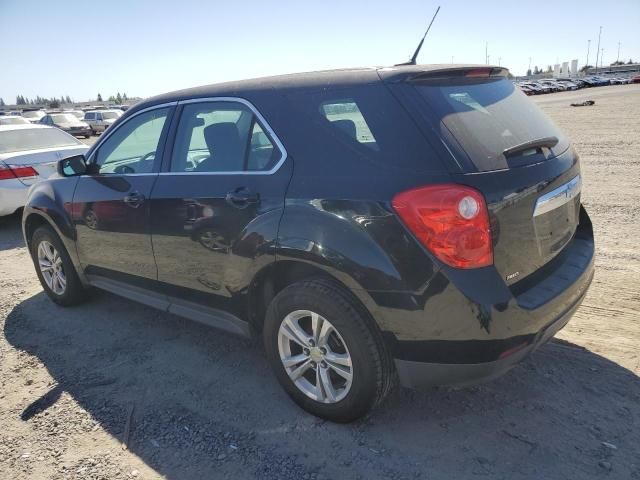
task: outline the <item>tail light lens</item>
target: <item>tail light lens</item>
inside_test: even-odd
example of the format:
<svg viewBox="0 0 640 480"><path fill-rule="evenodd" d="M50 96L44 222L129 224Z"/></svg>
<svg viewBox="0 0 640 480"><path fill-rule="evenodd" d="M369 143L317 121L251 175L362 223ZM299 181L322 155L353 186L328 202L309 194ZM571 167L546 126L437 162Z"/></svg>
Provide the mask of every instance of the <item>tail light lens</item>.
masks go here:
<svg viewBox="0 0 640 480"><path fill-rule="evenodd" d="M14 179L17 178L33 177L39 175L34 168L30 166L11 166L0 164L0 180Z"/></svg>
<svg viewBox="0 0 640 480"><path fill-rule="evenodd" d="M444 184L417 188L397 194L392 201L393 208L410 231L416 236L418 240L440 260L453 267L467 269L483 267L493 264L493 252L489 218L486 203L482 194L473 188L454 184Z"/></svg>

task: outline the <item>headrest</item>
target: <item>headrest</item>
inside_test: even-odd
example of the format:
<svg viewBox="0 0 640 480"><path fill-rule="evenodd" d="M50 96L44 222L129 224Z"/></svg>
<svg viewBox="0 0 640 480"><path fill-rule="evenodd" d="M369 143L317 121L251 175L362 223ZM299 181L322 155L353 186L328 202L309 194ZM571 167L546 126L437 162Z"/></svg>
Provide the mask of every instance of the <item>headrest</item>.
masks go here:
<svg viewBox="0 0 640 480"><path fill-rule="evenodd" d="M353 120L346 119L342 119L340 120L336 120L332 121L333 124L344 132L352 138L356 140L356 126Z"/></svg>

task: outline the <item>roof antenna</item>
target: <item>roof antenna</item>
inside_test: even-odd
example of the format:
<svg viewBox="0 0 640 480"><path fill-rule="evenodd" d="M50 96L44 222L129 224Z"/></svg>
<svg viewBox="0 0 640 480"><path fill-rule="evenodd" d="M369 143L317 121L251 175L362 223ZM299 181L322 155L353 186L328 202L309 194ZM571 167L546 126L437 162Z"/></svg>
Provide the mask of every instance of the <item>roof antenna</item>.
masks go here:
<svg viewBox="0 0 640 480"><path fill-rule="evenodd" d="M417 47L412 57L409 62L401 63L394 66L412 65L416 65L416 60L419 53L422 47L424 41L440 9L440 6L438 6L436 11L432 18L426 31L420 42Z"/></svg>

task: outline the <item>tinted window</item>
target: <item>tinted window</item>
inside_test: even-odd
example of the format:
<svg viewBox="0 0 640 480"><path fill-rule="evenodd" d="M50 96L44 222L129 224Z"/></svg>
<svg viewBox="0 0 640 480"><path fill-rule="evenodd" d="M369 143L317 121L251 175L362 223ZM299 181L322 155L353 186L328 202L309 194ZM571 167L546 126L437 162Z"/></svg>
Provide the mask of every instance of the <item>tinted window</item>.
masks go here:
<svg viewBox="0 0 640 480"><path fill-rule="evenodd" d="M345 99L338 101L331 101L322 103L320 107L321 112L332 125L350 138L372 149L377 150L378 146L372 133L356 102L352 99Z"/></svg>
<svg viewBox="0 0 640 480"><path fill-rule="evenodd" d="M100 167L99 172L103 174L148 173L153 171L155 156L167 117L169 109L165 108L143 113L132 118L122 125L100 146L96 156L96 162Z"/></svg>
<svg viewBox="0 0 640 480"><path fill-rule="evenodd" d="M375 84L352 87L328 87L317 90L303 89L287 94L287 108L282 110L278 127L282 132L282 138L296 159L300 159L301 167L314 175L327 176L335 175L335 171L348 171L368 168L375 164L387 170L429 171L442 170L442 165L427 141L407 112L385 85Z"/></svg>
<svg viewBox="0 0 640 480"><path fill-rule="evenodd" d="M251 109L243 104L236 102L213 102L209 103L188 104L183 109L172 153L171 172L236 172L250 170L257 171L270 169L280 157L280 153L262 127Z"/></svg>
<svg viewBox="0 0 640 480"><path fill-rule="evenodd" d="M80 141L58 129L41 127L35 128L20 129L5 131L0 131L0 153L4 153L58 147L83 145Z"/></svg>
<svg viewBox="0 0 640 480"><path fill-rule="evenodd" d="M95 118L95 114L92 112L87 112L86 114L85 112L85 117L83 117L87 120L93 120Z"/></svg>
<svg viewBox="0 0 640 480"><path fill-rule="evenodd" d="M537 162L566 150L568 143L556 126L521 92L509 80L460 80L456 79L420 84L415 87L426 101L427 117L434 122L434 126L452 149L458 153L458 157L470 163L463 168L467 171L485 171L509 168L514 165L524 165ZM508 161L503 154L505 150L528 141L556 136L560 142L552 149L523 151L519 158Z"/></svg>

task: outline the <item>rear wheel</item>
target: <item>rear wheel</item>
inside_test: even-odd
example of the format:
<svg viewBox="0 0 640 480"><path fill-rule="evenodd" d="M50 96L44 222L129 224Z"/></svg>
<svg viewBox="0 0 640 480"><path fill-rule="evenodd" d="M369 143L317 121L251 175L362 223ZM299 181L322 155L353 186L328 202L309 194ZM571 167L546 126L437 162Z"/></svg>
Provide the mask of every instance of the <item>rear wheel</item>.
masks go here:
<svg viewBox="0 0 640 480"><path fill-rule="evenodd" d="M363 416L384 399L390 386L391 368L377 333L349 293L333 283L325 280L310 280L291 285L277 295L268 309L264 332L265 348L271 365L280 383L297 404L314 415L336 422L349 422Z"/></svg>
<svg viewBox="0 0 640 480"><path fill-rule="evenodd" d="M86 297L86 291L80 281L70 258L60 239L49 226L41 226L32 234L30 249L38 277L45 292L54 302L64 306L74 305L83 301Z"/></svg>

